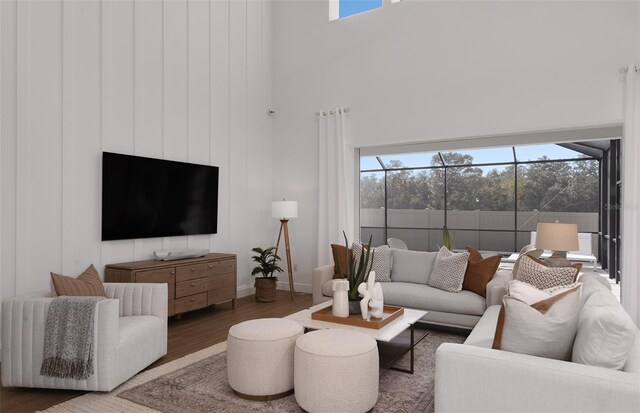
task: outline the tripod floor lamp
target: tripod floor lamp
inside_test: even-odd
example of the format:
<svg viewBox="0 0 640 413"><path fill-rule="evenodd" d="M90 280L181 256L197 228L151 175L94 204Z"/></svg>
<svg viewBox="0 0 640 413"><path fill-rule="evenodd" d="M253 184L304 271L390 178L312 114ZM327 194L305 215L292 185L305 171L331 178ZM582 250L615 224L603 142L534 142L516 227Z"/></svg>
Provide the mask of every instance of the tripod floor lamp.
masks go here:
<svg viewBox="0 0 640 413"><path fill-rule="evenodd" d="M287 201L284 200L280 201L276 201L272 202L271 211L272 209L272 217L280 219L281 224L277 240L275 254L277 255L278 250L281 237L284 231L284 236L289 282L290 294L291 300L293 300L294 294L294 289L293 272L289 239L288 228L288 223L289 219L297 217L298 208L297 201Z"/></svg>

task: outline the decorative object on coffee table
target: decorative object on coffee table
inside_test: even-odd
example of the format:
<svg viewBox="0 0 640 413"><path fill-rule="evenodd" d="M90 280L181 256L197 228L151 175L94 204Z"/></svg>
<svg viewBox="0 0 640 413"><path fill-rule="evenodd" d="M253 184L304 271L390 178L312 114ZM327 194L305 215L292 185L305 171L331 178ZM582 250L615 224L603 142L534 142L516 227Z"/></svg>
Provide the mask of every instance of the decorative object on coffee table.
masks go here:
<svg viewBox="0 0 640 413"><path fill-rule="evenodd" d="M367 282L373 264L373 260L375 253L371 248L362 248L358 266L355 259L351 259L349 254L346 255L346 272L341 268L339 261L335 263L339 266L338 271L339 274L346 274L346 278L349 282L349 289L348 293L349 301L349 314L361 314L361 309L360 304L361 298L358 289L361 284ZM345 246L348 251L349 243L345 232L343 230L343 234L345 241ZM371 246L372 237L370 237L367 245Z"/></svg>
<svg viewBox="0 0 640 413"><path fill-rule="evenodd" d="M549 258L545 259L545 264L550 267L567 267L572 264L567 260L567 251L579 251L579 246L578 233L576 224L568 224L560 223L556 219L555 223L537 223L537 234L535 244L536 248L547 250L552 250L552 254Z"/></svg>
<svg viewBox="0 0 640 413"><path fill-rule="evenodd" d="M371 317L376 318L382 318L384 310L384 302L382 286L379 282L375 282L373 288L373 296L369 304L370 308L370 312L369 313Z"/></svg>
<svg viewBox="0 0 640 413"><path fill-rule="evenodd" d="M379 282L376 282L375 271L371 271L367 283L361 283L358 290L362 298L360 303L362 318L368 321L371 317L378 318L382 318L383 312L383 295L381 286Z"/></svg>
<svg viewBox="0 0 640 413"><path fill-rule="evenodd" d="M332 282L333 298L332 313L334 317L338 317L345 318L349 316L349 304L348 295L349 285L348 280L344 279L334 279Z"/></svg>
<svg viewBox="0 0 640 413"><path fill-rule="evenodd" d="M370 319L363 319L360 314L350 315L347 317L337 317L333 315L332 307L326 307L318 309L312 312L310 317L313 320L329 322L354 327L359 327L378 330L384 327L393 321L399 318L404 314L405 310L404 308L396 306L386 305L382 310L382 314L380 318Z"/></svg>
<svg viewBox="0 0 640 413"><path fill-rule="evenodd" d="M297 201L287 201L283 199L282 201L273 201L271 207L272 213L272 217L280 219L281 224L274 253L277 254L281 237L284 231L285 247L289 281L290 295L291 300L293 300L294 294L294 287L293 272L289 239L288 224L289 219L293 218L297 218L298 212L298 206Z"/></svg>
<svg viewBox="0 0 640 413"><path fill-rule="evenodd" d="M293 384L294 351L296 340L303 335L303 329L300 324L292 320L275 318L264 318L246 321L231 327L228 334L227 343L227 375L230 386L239 397L252 400L273 400L290 395L293 391Z"/></svg>
<svg viewBox="0 0 640 413"><path fill-rule="evenodd" d="M266 249L256 247L251 250L257 255L252 256L252 260L258 264L252 271L251 275L256 276L254 285L256 289L255 298L257 302L272 302L276 300L276 284L279 278L273 274L284 271L279 267L277 262L280 258L275 252L275 247L270 247Z"/></svg>

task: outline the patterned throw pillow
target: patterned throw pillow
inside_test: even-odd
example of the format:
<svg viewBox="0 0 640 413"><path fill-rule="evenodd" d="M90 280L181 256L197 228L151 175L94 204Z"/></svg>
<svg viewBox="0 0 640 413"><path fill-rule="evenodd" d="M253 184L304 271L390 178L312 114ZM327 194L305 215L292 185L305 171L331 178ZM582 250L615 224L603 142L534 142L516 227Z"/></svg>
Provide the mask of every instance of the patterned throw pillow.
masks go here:
<svg viewBox="0 0 640 413"><path fill-rule="evenodd" d="M57 296L106 296L105 290L98 273L94 266L90 265L86 270L75 278L52 273L51 272L51 277L54 291Z"/></svg>
<svg viewBox="0 0 640 413"><path fill-rule="evenodd" d="M565 286L574 283L582 266L581 264L574 264L568 267L549 267L544 262L529 256L524 256L520 262L515 278L520 281L530 284L541 290L559 286Z"/></svg>
<svg viewBox="0 0 640 413"><path fill-rule="evenodd" d="M459 292L461 291L466 270L468 264L469 252L457 253L450 252L446 247L441 247L436 258L433 271L429 280L429 286L450 292Z"/></svg>
<svg viewBox="0 0 640 413"><path fill-rule="evenodd" d="M391 250L386 244L372 249L373 253L373 262L371 271L375 271L376 279L377 282L391 282ZM363 247L361 244L352 244L353 255L356 267L356 269L359 265Z"/></svg>
<svg viewBox="0 0 640 413"><path fill-rule="evenodd" d="M521 249L520 253L513 266L512 272L514 279L518 272L519 264L523 257L528 256L536 258L540 258L545 251L541 249L537 249L532 245L527 245Z"/></svg>

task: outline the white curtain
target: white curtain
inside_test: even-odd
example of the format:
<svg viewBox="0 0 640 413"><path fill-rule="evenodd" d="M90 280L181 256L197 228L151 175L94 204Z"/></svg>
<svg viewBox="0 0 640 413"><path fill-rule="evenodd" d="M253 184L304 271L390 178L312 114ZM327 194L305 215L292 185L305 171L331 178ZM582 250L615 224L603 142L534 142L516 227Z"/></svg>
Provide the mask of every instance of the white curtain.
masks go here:
<svg viewBox="0 0 640 413"><path fill-rule="evenodd" d="M625 96L625 112L622 151L623 162L622 179L622 237L621 294L621 303L637 325L640 321L640 172L640 83L639 79L640 73L636 71L636 66L632 65L628 67L626 75Z"/></svg>
<svg viewBox="0 0 640 413"><path fill-rule="evenodd" d="M348 114L341 108L320 112L318 118L319 168L318 221L318 245L317 266L333 263L330 244L344 244L343 231L345 231L350 242L354 242L354 178L355 172L354 149L349 143L347 136L347 122Z"/></svg>

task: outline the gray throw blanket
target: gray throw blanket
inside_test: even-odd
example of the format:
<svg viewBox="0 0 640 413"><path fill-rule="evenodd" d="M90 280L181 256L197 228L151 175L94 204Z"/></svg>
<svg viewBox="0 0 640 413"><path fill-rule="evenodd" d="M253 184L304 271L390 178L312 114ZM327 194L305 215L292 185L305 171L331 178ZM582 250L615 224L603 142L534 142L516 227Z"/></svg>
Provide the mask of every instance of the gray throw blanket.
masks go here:
<svg viewBox="0 0 640 413"><path fill-rule="evenodd" d="M93 359L94 347L94 322L96 306L105 297L91 296L62 296L54 299L49 306L45 328L43 363L40 374L44 376L82 380L87 379L94 371Z"/></svg>

